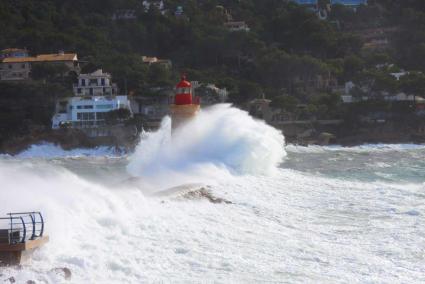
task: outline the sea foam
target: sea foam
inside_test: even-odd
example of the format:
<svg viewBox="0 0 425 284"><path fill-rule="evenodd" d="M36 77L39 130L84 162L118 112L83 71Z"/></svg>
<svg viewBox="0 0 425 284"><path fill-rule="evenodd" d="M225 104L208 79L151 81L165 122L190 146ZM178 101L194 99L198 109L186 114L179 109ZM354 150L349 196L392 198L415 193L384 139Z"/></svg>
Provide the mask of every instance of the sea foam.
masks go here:
<svg viewBox="0 0 425 284"><path fill-rule="evenodd" d="M132 175L146 179L157 179L162 181L171 177L175 180L184 177L188 178L187 182L195 182L200 176L203 181L207 176L215 178L225 175L239 175L250 174L261 175L273 173L286 155L284 148L284 138L281 132L259 120L254 119L246 112L226 104L221 104L203 110L192 120L183 125L171 133L171 119L167 116L163 121L161 127L157 132L142 134L142 140L131 157L127 169Z"/></svg>
<svg viewBox="0 0 425 284"><path fill-rule="evenodd" d="M118 150L113 147L103 146L92 148L77 148L69 150L65 150L59 146L47 142L43 142L43 143L31 145L29 148L23 151L16 155L16 157L21 158L41 158L50 159L54 158L79 157L117 157L122 155L122 151Z"/></svg>

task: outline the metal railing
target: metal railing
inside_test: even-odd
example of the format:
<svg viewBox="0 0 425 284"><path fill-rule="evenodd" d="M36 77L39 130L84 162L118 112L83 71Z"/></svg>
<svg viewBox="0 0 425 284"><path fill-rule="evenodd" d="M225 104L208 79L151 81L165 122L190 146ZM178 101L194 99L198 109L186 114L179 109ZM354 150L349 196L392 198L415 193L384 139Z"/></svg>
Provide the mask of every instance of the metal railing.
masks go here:
<svg viewBox="0 0 425 284"><path fill-rule="evenodd" d="M5 227L0 227L0 244L3 243L11 244L24 243L29 240L34 240L43 236L44 230L44 220L42 214L39 212L20 212L16 213L7 213L8 217L4 217L0 218L0 222L6 223Z"/></svg>

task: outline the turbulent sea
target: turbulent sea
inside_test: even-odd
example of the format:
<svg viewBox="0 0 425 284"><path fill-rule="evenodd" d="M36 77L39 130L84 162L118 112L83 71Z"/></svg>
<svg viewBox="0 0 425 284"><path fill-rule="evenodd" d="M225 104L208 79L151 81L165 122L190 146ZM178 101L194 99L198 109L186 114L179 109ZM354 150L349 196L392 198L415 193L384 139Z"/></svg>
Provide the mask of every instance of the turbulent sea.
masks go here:
<svg viewBox="0 0 425 284"><path fill-rule="evenodd" d="M369 145L347 148L336 146L284 146L283 134L244 113L225 104L202 112L196 119L170 135L170 119L164 119L161 129L154 133L144 133L134 153L125 154L106 148L66 151L49 144L36 145L16 156L0 155L0 214L16 211L40 210L44 213L50 242L34 253L32 259L21 267L0 269L0 283L7 283L11 277L19 284L32 280L36 283L211 283L425 283L425 145ZM68 268L72 274L71 279L65 280L61 268Z"/></svg>

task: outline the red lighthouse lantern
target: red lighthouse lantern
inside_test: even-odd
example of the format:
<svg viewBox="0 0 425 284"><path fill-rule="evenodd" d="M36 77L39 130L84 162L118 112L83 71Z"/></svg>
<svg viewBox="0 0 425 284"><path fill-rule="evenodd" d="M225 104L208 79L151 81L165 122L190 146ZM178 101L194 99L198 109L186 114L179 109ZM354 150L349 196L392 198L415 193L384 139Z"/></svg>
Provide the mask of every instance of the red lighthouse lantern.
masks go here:
<svg viewBox="0 0 425 284"><path fill-rule="evenodd" d="M192 104L192 85L188 80L187 82L186 77L187 76L183 75L180 82L176 85L175 104L176 105L188 105Z"/></svg>
<svg viewBox="0 0 425 284"><path fill-rule="evenodd" d="M174 104L170 105L170 109L172 120L172 124L173 128L175 128L186 121L194 116L199 111L200 107L199 98L197 97L193 97L193 91L192 84L186 80L186 76L183 75L181 80L176 86L176 90L174 100Z"/></svg>

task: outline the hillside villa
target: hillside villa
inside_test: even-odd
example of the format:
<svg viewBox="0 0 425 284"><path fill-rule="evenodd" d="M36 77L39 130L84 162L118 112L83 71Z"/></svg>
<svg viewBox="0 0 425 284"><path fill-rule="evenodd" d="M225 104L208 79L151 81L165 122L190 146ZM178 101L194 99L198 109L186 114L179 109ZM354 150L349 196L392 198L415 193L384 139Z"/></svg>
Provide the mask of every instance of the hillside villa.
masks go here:
<svg viewBox="0 0 425 284"><path fill-rule="evenodd" d="M117 85L111 82L111 75L100 69L90 74L80 74L78 78L78 83L74 85L74 97L65 98L57 102L56 111L52 119L52 128L57 129L64 127L80 128L81 129L96 128L105 124L106 113L120 109L126 109L130 110L130 104L126 95L118 95Z"/></svg>
<svg viewBox="0 0 425 284"><path fill-rule="evenodd" d="M167 69L171 69L172 67L172 61L168 59L160 59L156 57L142 56L142 60L144 64L149 65L149 66L157 64Z"/></svg>
<svg viewBox="0 0 425 284"><path fill-rule="evenodd" d="M32 64L37 63L59 64L63 64L68 67L69 71L73 71L78 74L80 70L77 54L75 53L65 53L61 50L56 54L42 54L34 56L29 56L27 51L23 49L6 49L1 52L2 56L0 66L0 80L5 81L13 81L26 80L30 79L30 75Z"/></svg>

